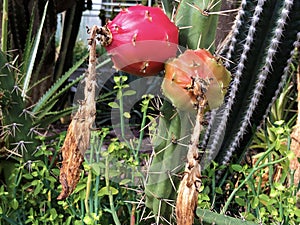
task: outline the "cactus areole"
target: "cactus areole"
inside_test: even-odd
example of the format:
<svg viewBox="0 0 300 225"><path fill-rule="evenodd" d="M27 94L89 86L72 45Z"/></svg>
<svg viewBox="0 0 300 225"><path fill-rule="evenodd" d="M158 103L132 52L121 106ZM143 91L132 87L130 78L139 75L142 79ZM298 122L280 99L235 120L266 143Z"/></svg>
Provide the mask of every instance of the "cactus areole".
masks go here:
<svg viewBox="0 0 300 225"><path fill-rule="evenodd" d="M197 104L197 93L199 93L199 88L201 88L201 93L203 93L207 99L209 108L211 109L219 107L223 102L226 91L231 79L230 72L226 70L222 63L218 60L208 51L204 49L197 50L187 50L177 58L171 59L166 63L165 70L165 77L162 86L163 91L166 97L170 99L174 106L185 111L193 111Z"/></svg>
<svg viewBox="0 0 300 225"><path fill-rule="evenodd" d="M169 19L159 7L148 7L140 5L136 5L122 10L113 20L108 22L105 26L100 29L101 39L101 43L106 49L111 56L113 62L116 69L132 74L140 76L146 76L153 75L163 70L165 61L170 58L176 56L178 40L178 29Z"/></svg>

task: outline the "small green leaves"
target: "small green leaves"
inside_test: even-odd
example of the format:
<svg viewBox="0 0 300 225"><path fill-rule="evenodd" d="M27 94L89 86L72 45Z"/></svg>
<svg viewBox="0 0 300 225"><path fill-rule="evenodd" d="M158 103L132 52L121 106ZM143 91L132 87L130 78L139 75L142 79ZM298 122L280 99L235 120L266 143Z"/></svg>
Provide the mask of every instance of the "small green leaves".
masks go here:
<svg viewBox="0 0 300 225"><path fill-rule="evenodd" d="M233 164L232 166L231 164L231 168L235 171L238 172L242 172L243 168L242 166L237 164Z"/></svg>
<svg viewBox="0 0 300 225"><path fill-rule="evenodd" d="M125 118L129 119L131 116L129 112L124 112L123 115Z"/></svg>
<svg viewBox="0 0 300 225"><path fill-rule="evenodd" d="M101 188L98 192L98 196L100 197L111 194L113 195L117 195L119 192L116 188L112 187L105 187Z"/></svg>
<svg viewBox="0 0 300 225"><path fill-rule="evenodd" d="M15 199L13 199L10 203L11 207L15 210L17 210L19 205L18 201Z"/></svg>
<svg viewBox="0 0 300 225"><path fill-rule="evenodd" d="M118 109L119 108L119 104L115 102L112 102L108 103L109 106L114 109Z"/></svg>
<svg viewBox="0 0 300 225"><path fill-rule="evenodd" d="M235 198L235 202L240 206L245 206L246 204L245 200L244 199L237 196Z"/></svg>
<svg viewBox="0 0 300 225"><path fill-rule="evenodd" d="M136 91L134 90L126 90L123 94L123 96L131 96L136 94Z"/></svg>

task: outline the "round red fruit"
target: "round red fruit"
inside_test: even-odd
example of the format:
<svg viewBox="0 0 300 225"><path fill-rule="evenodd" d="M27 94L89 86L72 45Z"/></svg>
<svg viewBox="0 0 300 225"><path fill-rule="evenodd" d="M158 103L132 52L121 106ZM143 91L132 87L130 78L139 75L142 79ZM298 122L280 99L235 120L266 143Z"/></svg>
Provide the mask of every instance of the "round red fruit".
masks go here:
<svg viewBox="0 0 300 225"><path fill-rule="evenodd" d="M113 20L108 22L103 29L104 29L108 32L102 40L102 44L111 56L116 69L132 74L143 76L153 75L163 70L165 61L170 58L176 56L178 40L178 29L163 12L159 7L148 7L140 5L136 5L122 10Z"/></svg>

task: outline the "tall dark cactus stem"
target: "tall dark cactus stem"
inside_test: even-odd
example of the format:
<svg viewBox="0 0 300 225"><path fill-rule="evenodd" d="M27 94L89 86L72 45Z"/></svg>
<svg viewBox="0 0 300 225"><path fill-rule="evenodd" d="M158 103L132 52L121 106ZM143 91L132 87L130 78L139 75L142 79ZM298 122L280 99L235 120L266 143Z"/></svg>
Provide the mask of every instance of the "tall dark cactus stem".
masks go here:
<svg viewBox="0 0 300 225"><path fill-rule="evenodd" d="M206 149L206 153L201 162L201 166L207 166L213 159L222 164L227 164L232 158L233 154L241 155L249 142L253 133L270 107L270 103L276 99L273 97L279 93L284 83L288 73L293 51L299 41L300 23L300 1L296 0L274 0L268 1L264 0L252 1L243 0L232 33L229 43L225 46L222 52L223 56L228 59L226 65L233 75L233 81L231 85L224 105L215 112L210 125L210 129L205 136Z"/></svg>

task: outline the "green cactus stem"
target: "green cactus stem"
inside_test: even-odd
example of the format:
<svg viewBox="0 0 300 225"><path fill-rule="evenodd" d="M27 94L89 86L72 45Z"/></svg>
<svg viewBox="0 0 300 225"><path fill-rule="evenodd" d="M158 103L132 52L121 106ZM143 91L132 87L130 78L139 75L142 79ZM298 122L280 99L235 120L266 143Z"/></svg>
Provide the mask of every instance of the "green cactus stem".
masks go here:
<svg viewBox="0 0 300 225"><path fill-rule="evenodd" d="M15 69L6 59L6 55L0 51L0 92L1 96L0 100L1 122L1 131L0 142L3 147L2 151L11 156L23 156L24 160L26 161L31 158L31 154L36 150L37 144L37 140L31 138L32 132L34 132L34 128L32 127L33 116L28 108L27 110L21 96L21 90L19 84L15 83L14 74Z"/></svg>
<svg viewBox="0 0 300 225"><path fill-rule="evenodd" d="M207 0L202 1L198 1L182 0L179 5L177 11L175 19L175 24L180 28L179 37L180 46L190 49L206 48L210 48L211 52L215 51L214 50L214 42L217 29L218 15L212 13L220 11L221 7L221 1Z"/></svg>
<svg viewBox="0 0 300 225"><path fill-rule="evenodd" d="M157 135L153 141L154 145L154 152L152 156L151 166L148 171L147 184L145 189L146 197L146 206L152 210L157 215L170 221L172 213L175 200L177 187L179 180L176 174L183 169L184 163L183 164L187 151L187 144L188 144L191 124L190 123L192 115L181 113L172 107L170 103L166 101L161 108L161 113ZM170 218L166 218L166 215L170 215Z"/></svg>
<svg viewBox="0 0 300 225"><path fill-rule="evenodd" d="M241 8L237 17L229 43L225 46L222 52L223 56L228 59L226 65L233 75L233 81L229 89L225 104L213 114L208 131L205 136L204 141L206 152L201 162L202 166L207 166L213 159L222 164L226 164L231 160L234 154L241 156L250 140L253 133L270 108L270 105L274 100L280 91L288 74L289 68L293 55L295 47L299 47L300 17L300 1L296 0L272 0L268 1L264 0L252 1L243 0L241 4Z"/></svg>

